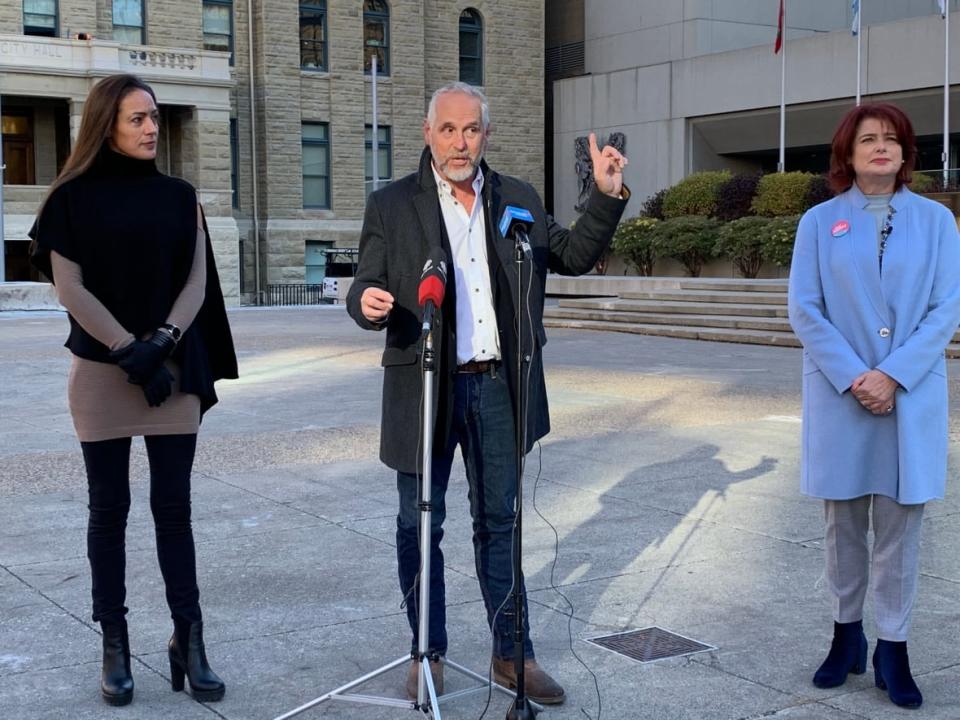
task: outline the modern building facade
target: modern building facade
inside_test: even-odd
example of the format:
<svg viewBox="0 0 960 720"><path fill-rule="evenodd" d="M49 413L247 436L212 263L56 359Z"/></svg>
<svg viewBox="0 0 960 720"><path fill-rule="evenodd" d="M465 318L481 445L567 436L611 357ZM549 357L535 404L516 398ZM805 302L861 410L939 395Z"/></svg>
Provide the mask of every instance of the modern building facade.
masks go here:
<svg viewBox="0 0 960 720"><path fill-rule="evenodd" d="M234 0L8 0L0 6L0 94L3 104L4 202L8 279L20 279L25 271L26 236L37 205L69 151L89 88L99 77L122 71L136 72L156 88L164 123L160 167L193 183L200 191L214 238L225 293L233 302L250 301L269 285L315 282L323 277L327 249L357 246L366 197L373 185L373 157L376 144L378 184L414 171L423 147L422 125L427 100L435 88L457 78L482 87L490 99L494 133L486 157L501 171L517 175L543 189L543 0ZM378 64L376 142L374 136L372 59Z"/></svg>
<svg viewBox="0 0 960 720"><path fill-rule="evenodd" d="M583 0L584 74L553 83L553 186L554 211L561 223L574 220L577 189L574 140L592 130L605 134L616 131L626 134L627 180L635 194L626 215L636 214L645 198L696 170L718 169L774 171L778 160L781 63L774 51L779 0L692 0L664 2L660 0ZM830 141L838 119L853 105L856 90L857 42L851 34L852 3L833 0L786 0L786 170L826 171ZM910 114L918 134L923 169L941 168L945 26L934 0L864 0L862 20L861 91L865 101L888 99L897 103ZM960 81L960 16L952 15L950 76ZM960 129L960 104L951 90L951 134ZM951 141L950 167L957 167L957 146ZM947 0L952 11L960 10L957 0Z"/></svg>

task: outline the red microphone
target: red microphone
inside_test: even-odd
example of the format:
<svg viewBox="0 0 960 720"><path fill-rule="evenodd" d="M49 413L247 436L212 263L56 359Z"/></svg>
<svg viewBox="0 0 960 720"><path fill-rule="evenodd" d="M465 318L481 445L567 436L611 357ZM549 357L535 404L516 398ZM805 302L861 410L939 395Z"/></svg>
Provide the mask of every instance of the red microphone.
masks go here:
<svg viewBox="0 0 960 720"><path fill-rule="evenodd" d="M418 289L418 304L424 309L423 315L422 334L430 333L434 314L437 308L441 306L444 298L447 275L446 255L442 248L436 247L429 254L424 265Z"/></svg>

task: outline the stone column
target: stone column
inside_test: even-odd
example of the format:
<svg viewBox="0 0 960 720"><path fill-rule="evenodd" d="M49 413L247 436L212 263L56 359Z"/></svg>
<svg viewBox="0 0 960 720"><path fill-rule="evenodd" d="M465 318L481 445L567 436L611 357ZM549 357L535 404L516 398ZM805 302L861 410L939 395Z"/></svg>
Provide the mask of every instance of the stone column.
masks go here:
<svg viewBox="0 0 960 720"><path fill-rule="evenodd" d="M71 148L75 147L78 136L85 104L85 99L70 98L69 101L69 123Z"/></svg>

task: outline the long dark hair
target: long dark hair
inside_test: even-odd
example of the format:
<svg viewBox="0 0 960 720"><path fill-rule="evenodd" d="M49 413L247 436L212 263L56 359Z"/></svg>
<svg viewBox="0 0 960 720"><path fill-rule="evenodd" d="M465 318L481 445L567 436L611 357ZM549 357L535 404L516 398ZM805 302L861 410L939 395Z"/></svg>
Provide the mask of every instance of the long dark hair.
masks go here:
<svg viewBox="0 0 960 720"><path fill-rule="evenodd" d="M872 103L853 108L842 119L833 137L829 177L830 186L838 193L844 192L851 187L856 177L850 158L852 154L858 128L863 120L872 118L888 124L893 130L901 147L903 162L896 176L895 189L910 183L917 156L915 135L911 122L905 113L897 106L887 103Z"/></svg>
<svg viewBox="0 0 960 720"><path fill-rule="evenodd" d="M58 176L51 184L38 211L38 216L51 194L61 185L85 173L91 166L112 133L121 102L131 92L139 89L149 94L156 104L156 96L152 88L137 76L130 74L119 74L105 77L93 87L86 99L76 143Z"/></svg>

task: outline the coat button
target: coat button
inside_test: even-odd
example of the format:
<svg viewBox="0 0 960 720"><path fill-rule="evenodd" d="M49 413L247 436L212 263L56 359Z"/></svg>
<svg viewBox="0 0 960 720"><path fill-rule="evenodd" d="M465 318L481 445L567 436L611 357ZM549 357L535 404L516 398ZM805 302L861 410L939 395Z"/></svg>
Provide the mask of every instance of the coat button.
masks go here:
<svg viewBox="0 0 960 720"><path fill-rule="evenodd" d="M878 333L880 337L885 338L889 337L890 333L890 329L886 327L883 327L879 329Z"/></svg>

